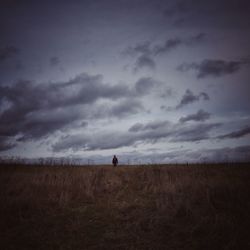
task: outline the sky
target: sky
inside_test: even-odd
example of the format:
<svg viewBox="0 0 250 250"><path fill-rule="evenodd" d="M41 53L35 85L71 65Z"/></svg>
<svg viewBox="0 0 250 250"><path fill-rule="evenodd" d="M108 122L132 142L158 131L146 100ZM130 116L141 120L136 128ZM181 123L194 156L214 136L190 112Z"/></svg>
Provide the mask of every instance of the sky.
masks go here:
<svg viewBox="0 0 250 250"><path fill-rule="evenodd" d="M193 162L250 161L250 44L250 2L246 0L223 0L211 1L198 0L72 0L54 0L34 1L2 0L0 6L0 157L41 158L47 157L91 160L96 163L109 163L115 153L121 163L170 163Z"/></svg>

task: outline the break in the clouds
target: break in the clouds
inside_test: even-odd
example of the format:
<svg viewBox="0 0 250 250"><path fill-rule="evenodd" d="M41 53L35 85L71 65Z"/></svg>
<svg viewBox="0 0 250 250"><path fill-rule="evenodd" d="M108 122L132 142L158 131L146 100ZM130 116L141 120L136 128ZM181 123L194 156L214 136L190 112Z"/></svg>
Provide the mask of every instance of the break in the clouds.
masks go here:
<svg viewBox="0 0 250 250"><path fill-rule="evenodd" d="M158 161L163 162L204 161L222 160L228 157L233 160L250 159L248 140L249 135L250 103L249 67L250 41L249 0L221 0L217 1L179 0L120 0L46 1L1 1L0 6L1 35L0 48L0 157L15 156L32 158L45 157L79 157L83 159L92 159L107 160L115 153L121 159L135 158L145 162Z"/></svg>

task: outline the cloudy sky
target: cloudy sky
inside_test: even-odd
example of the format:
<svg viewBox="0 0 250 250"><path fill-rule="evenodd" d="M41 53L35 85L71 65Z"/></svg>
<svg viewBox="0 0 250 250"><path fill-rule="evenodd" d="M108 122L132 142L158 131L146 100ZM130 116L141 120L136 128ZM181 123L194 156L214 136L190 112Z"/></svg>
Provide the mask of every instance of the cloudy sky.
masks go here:
<svg viewBox="0 0 250 250"><path fill-rule="evenodd" d="M92 159L98 162L109 162L112 155L117 154L121 162L150 162L235 161L250 160L250 17L250 3L246 0L219 0L215 1L191 0L73 0L36 1L32 0L8 0L0 2L0 156L5 157L17 156L27 158L50 157L69 157Z"/></svg>

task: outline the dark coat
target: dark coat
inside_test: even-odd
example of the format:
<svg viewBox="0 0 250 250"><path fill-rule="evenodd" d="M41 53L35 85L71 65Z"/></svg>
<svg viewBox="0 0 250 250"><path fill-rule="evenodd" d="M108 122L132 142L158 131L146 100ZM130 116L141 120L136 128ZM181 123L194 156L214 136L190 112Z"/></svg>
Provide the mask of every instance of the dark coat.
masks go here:
<svg viewBox="0 0 250 250"><path fill-rule="evenodd" d="M118 160L116 156L114 156L112 162L115 167L118 163Z"/></svg>

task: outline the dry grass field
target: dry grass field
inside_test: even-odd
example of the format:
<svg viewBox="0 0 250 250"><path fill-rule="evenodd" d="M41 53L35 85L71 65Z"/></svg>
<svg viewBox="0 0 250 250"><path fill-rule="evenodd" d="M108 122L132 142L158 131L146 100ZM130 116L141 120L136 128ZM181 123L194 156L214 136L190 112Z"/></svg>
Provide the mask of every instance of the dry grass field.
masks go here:
<svg viewBox="0 0 250 250"><path fill-rule="evenodd" d="M0 166L0 250L31 250L42 249L46 250L111 249L148 249L152 250L163 249L197 249L201 250L212 249L250 249L250 166L246 164L214 165L174 165L120 166L116 168L109 166L64 167L54 166Z"/></svg>

